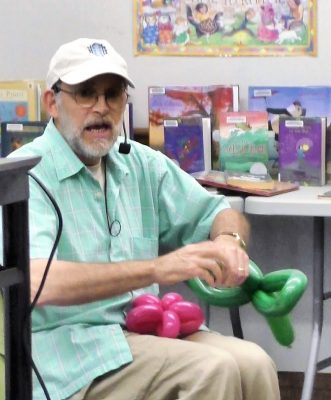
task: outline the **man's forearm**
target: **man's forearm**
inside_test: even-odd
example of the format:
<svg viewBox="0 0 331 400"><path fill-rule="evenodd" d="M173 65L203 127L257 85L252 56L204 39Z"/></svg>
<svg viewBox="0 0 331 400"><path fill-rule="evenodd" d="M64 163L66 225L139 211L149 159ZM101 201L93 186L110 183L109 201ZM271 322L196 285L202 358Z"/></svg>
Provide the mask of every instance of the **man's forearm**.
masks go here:
<svg viewBox="0 0 331 400"><path fill-rule="evenodd" d="M210 237L212 241L223 232L229 232L238 233L244 242L248 245L250 231L250 227L249 223L246 218L243 214L233 209L226 209L219 213L215 218L210 232Z"/></svg>
<svg viewBox="0 0 331 400"><path fill-rule="evenodd" d="M82 263L63 261L53 261L51 266L42 292L37 304L40 305L50 304L57 305L69 305L80 304L100 300L118 295L139 288L148 286L153 283L154 267L154 263L151 259L150 261L135 261L105 264ZM31 298L33 299L37 292L47 260L31 260Z"/></svg>

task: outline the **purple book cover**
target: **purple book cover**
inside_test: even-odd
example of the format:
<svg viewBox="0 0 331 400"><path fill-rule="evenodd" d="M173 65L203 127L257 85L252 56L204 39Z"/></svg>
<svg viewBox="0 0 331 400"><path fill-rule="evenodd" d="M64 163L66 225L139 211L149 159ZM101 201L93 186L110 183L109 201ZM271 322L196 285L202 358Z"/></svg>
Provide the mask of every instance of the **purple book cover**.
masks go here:
<svg viewBox="0 0 331 400"><path fill-rule="evenodd" d="M281 180L286 181L298 182L302 185L314 186L323 185L325 182L325 127L326 123L325 118L315 117L316 118L303 117L299 118L281 117L279 120L279 169Z"/></svg>
<svg viewBox="0 0 331 400"><path fill-rule="evenodd" d="M164 130L164 150L166 155L180 166L184 170L189 173L201 171L205 169L204 153L203 132L202 124L187 124L179 122L177 126L167 126L165 123Z"/></svg>

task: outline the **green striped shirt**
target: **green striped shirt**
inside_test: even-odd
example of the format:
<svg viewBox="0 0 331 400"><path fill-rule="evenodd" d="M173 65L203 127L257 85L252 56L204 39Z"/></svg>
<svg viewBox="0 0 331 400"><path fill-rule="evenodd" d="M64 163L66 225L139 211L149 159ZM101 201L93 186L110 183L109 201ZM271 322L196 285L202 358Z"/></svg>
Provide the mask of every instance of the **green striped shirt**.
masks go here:
<svg viewBox="0 0 331 400"><path fill-rule="evenodd" d="M136 142L131 142L132 147L129 156L118 153L119 139L108 155L106 160L107 204L111 235L108 228L104 192L89 170L73 153L51 120L43 135L15 152L11 156L41 155L43 159L32 171L50 191L58 204L63 217L63 231L55 256L58 260L98 263L105 263L127 260L150 259L186 244L207 239L213 219L220 210L230 207L224 196L212 196L164 155ZM76 306L49 306L37 307L33 313L32 320L33 333L32 338L33 357L52 399L58 400L67 398L98 376L131 362L132 355L122 330L126 311L133 297L145 292L158 293L158 285L154 285L104 300ZM58 228L57 216L48 198L35 181L30 179L29 217L30 221L30 258L49 258ZM34 375L34 400L40 400L45 398L38 381Z"/></svg>

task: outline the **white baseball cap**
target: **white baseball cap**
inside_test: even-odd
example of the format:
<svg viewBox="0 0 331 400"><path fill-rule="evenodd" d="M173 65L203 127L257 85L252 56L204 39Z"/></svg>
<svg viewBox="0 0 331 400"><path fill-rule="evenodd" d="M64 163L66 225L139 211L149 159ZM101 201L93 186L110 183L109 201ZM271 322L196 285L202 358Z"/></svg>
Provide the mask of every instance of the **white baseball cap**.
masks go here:
<svg viewBox="0 0 331 400"><path fill-rule="evenodd" d="M77 84L99 75L104 74L115 74L124 78L131 87L135 87L128 75L127 64L120 54L105 40L95 39L81 38L71 42L61 45L52 58L49 65L49 69L47 74L46 81L48 88L52 88L55 83L59 80L70 85Z"/></svg>

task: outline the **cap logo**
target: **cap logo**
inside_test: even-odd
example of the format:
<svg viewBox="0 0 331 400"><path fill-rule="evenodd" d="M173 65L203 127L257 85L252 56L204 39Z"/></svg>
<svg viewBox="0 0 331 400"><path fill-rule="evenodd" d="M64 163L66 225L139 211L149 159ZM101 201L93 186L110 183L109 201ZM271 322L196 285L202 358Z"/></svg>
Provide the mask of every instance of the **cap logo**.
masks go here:
<svg viewBox="0 0 331 400"><path fill-rule="evenodd" d="M89 52L96 56L103 56L107 54L107 50L105 46L99 43L93 43L92 45L88 46L88 48Z"/></svg>

